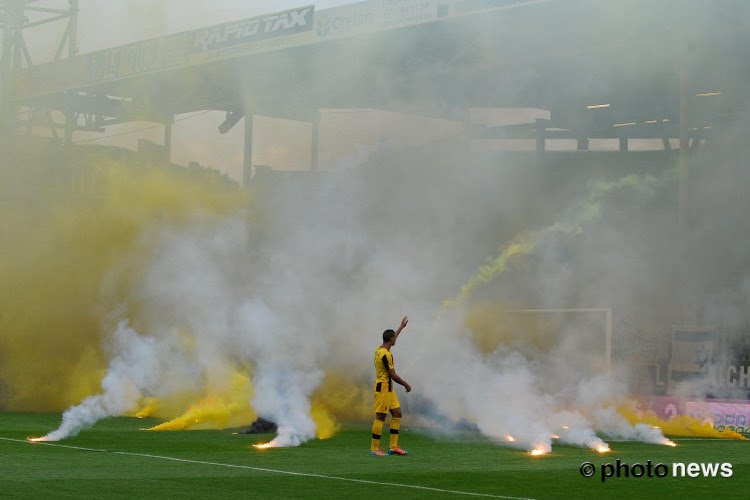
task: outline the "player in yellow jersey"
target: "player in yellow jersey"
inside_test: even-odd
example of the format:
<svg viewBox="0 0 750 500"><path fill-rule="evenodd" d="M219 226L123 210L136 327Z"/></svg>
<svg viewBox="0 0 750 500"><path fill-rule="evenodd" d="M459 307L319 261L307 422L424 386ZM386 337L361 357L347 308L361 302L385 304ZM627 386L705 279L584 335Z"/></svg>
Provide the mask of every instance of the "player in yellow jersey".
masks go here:
<svg viewBox="0 0 750 500"><path fill-rule="evenodd" d="M387 412L391 412L389 455L405 455L409 454L398 446L399 429L402 416L399 402L393 384L395 382L403 386L407 392L411 392L411 386L395 373L393 357L390 351L395 344L399 335L408 323L408 318L404 317L396 330L389 329L382 332L383 344L378 347L375 353L374 362L376 376L374 386L374 402L375 418L372 429L371 455L382 456L386 454L379 448L381 435Z"/></svg>

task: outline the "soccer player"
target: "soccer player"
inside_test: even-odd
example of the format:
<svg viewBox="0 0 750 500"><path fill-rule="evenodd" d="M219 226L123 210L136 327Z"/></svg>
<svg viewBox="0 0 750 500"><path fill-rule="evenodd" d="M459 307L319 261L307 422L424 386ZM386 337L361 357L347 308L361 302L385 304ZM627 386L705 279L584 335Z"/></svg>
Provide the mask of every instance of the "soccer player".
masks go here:
<svg viewBox="0 0 750 500"><path fill-rule="evenodd" d="M391 412L390 439L388 455L405 455L409 454L398 446L399 429L402 416L400 405L392 382L396 382L404 387L407 393L411 391L411 386L395 373L393 357L390 351L395 344L399 335L409 322L406 316L401 321L400 325L395 331L391 329L385 330L382 335L383 343L377 348L374 358L376 377L374 385L374 409L376 414L372 429L372 438L370 454L383 457L386 453L379 449L381 435L387 412Z"/></svg>

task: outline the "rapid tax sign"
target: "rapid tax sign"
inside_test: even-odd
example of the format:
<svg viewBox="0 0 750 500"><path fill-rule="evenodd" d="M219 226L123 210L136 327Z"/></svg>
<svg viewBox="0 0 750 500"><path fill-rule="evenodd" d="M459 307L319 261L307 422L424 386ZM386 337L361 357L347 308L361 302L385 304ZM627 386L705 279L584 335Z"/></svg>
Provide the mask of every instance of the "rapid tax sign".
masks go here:
<svg viewBox="0 0 750 500"><path fill-rule="evenodd" d="M263 40L312 30L313 25L314 9L312 5L281 12L223 24L191 32L190 40L191 52L204 52Z"/></svg>
<svg viewBox="0 0 750 500"><path fill-rule="evenodd" d="M221 60L300 45L312 41L314 7L311 5L263 15L154 39L145 40L121 46L80 55L67 60L39 65L20 73L16 79L17 99L21 100L106 82L110 82L168 70L196 66Z"/></svg>

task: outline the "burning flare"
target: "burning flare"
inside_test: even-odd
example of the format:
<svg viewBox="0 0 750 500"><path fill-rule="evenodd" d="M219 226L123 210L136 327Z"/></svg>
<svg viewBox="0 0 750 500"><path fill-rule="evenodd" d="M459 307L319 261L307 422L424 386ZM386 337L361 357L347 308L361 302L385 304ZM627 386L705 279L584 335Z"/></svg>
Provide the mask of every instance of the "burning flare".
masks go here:
<svg viewBox="0 0 750 500"><path fill-rule="evenodd" d="M277 446L272 440L271 442L254 444L253 447L259 449L264 449L273 448L277 447Z"/></svg>
<svg viewBox="0 0 750 500"><path fill-rule="evenodd" d="M513 442L516 440L510 434L506 434L504 437L505 440L509 442Z"/></svg>
<svg viewBox="0 0 750 500"><path fill-rule="evenodd" d="M546 443L541 443L537 442L532 444L533 448L529 451L529 455L534 456L540 456L545 455L551 452L551 446Z"/></svg>
<svg viewBox="0 0 750 500"><path fill-rule="evenodd" d="M25 439L29 442L44 442L49 441L44 437L28 437Z"/></svg>
<svg viewBox="0 0 750 500"><path fill-rule="evenodd" d="M604 444L600 445L599 445L594 449L599 453L607 453L611 451L611 450L608 445Z"/></svg>
<svg viewBox="0 0 750 500"><path fill-rule="evenodd" d="M674 447L678 446L677 443L676 443L671 440L667 438L664 438L659 444L665 445L667 446Z"/></svg>

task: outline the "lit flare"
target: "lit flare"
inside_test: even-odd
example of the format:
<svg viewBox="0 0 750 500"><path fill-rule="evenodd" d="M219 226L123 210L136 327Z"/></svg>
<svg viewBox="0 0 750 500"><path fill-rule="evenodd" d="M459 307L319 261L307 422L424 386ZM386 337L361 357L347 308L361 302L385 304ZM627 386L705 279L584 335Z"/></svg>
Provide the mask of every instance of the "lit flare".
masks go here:
<svg viewBox="0 0 750 500"><path fill-rule="evenodd" d="M259 449L264 449L273 448L277 446L272 442L267 442L269 443L264 443L254 444L253 447Z"/></svg>

